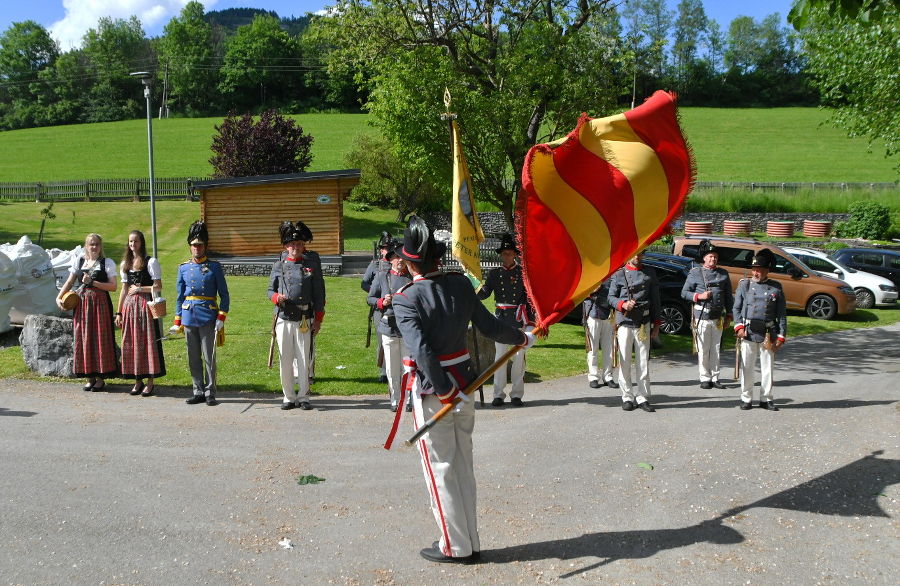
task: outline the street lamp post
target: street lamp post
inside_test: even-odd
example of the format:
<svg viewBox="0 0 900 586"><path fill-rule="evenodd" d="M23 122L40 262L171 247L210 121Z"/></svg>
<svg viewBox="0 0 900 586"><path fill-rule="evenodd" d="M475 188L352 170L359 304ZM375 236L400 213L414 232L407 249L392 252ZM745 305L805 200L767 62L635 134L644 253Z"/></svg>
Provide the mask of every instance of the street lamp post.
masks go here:
<svg viewBox="0 0 900 586"><path fill-rule="evenodd" d="M154 182L154 164L151 109L151 99L152 77L151 72L131 72L130 76L140 79L144 87L144 96L146 100L147 127L148 139L149 161L149 192L151 211L151 225L152 237L153 257L158 259L157 239Z"/></svg>

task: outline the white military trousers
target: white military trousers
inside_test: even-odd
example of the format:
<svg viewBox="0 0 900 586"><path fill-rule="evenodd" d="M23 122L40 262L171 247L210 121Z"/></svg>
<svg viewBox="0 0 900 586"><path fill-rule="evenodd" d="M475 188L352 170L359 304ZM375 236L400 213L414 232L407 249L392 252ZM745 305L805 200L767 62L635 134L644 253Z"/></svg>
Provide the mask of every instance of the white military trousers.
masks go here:
<svg viewBox="0 0 900 586"><path fill-rule="evenodd" d="M282 388L284 396L283 402L288 403L308 400L310 387L309 380L311 329L304 332L300 332L300 322L285 320L279 317L275 327L276 337L280 353L280 371ZM295 389L296 385L299 389L299 394Z"/></svg>
<svg viewBox="0 0 900 586"><path fill-rule="evenodd" d="M587 332L590 344L590 349L587 354L588 376L589 381L597 381L608 382L613 380L617 377L612 367L614 346L613 341L615 327L613 322L609 319L604 320L596 318L588 317L586 322L587 326ZM603 368L601 375L598 360L602 352Z"/></svg>
<svg viewBox="0 0 900 586"><path fill-rule="evenodd" d="M525 359L526 349L520 349L513 356L507 364L495 371L493 382L493 394L494 398L506 398L505 388L507 383L507 370L511 371L509 374L511 381L511 389L509 395L512 398L522 398L524 394L524 383ZM507 352L512 345L503 344L495 342L495 360Z"/></svg>
<svg viewBox="0 0 900 586"><path fill-rule="evenodd" d="M760 366L761 381L760 400L769 402L773 401L773 385L774 351L763 348L763 344L743 339L741 343L741 370L740 374L741 394L741 400L746 403L751 402L755 378L755 366L758 355Z"/></svg>
<svg viewBox="0 0 900 586"><path fill-rule="evenodd" d="M380 335L383 352L383 362L387 378L391 403L392 406L397 406L400 400L401 390L401 383L403 372L403 357L409 354L407 347L403 342L402 338Z"/></svg>
<svg viewBox="0 0 900 586"><path fill-rule="evenodd" d="M617 330L617 338L619 349L619 382L622 393L623 402L630 401L639 405L649 400L650 395L649 370L650 332L650 324L646 323L639 328L619 326ZM634 352L634 361L637 380L636 387L632 389L631 371L632 351ZM640 330L643 330L643 334L639 335Z"/></svg>
<svg viewBox="0 0 900 586"><path fill-rule="evenodd" d="M444 555L459 557L469 556L474 551L481 551L477 527L476 502L476 485L473 463L473 445L472 436L475 418L472 398L460 404L437 423L418 443L425 478L430 497L431 507L440 532L439 547ZM433 394L420 395L419 381L416 376L413 395L414 424L417 429L444 406Z"/></svg>
<svg viewBox="0 0 900 586"><path fill-rule="evenodd" d="M718 326L719 320L701 319L697 321L696 335L698 355L699 375L700 382L718 381L720 372L720 343L723 332Z"/></svg>

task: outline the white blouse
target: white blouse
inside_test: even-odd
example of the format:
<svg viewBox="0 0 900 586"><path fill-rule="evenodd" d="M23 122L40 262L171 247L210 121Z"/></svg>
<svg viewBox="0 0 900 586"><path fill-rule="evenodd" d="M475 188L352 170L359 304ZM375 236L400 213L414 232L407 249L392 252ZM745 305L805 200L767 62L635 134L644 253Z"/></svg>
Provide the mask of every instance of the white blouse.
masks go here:
<svg viewBox="0 0 900 586"><path fill-rule="evenodd" d="M150 257L147 265L147 269L150 275L151 279L156 280L161 280L161 269L159 261L154 257ZM120 271L120 279L122 283L126 282L126 275L125 271Z"/></svg>
<svg viewBox="0 0 900 586"><path fill-rule="evenodd" d="M71 265L69 269L69 274L77 274L80 270L83 271L94 268L91 263L95 263L95 261L84 260L79 270L79 263L85 258L83 254L78 256L74 257ZM104 269L109 282L115 282L117 272L115 263L111 258L105 258Z"/></svg>

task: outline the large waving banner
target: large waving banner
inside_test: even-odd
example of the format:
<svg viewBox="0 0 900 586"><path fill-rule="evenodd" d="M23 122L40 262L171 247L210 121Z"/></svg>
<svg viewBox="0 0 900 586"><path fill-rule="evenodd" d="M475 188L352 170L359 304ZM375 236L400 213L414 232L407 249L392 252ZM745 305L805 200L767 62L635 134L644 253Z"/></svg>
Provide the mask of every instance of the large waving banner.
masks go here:
<svg viewBox="0 0 900 586"><path fill-rule="evenodd" d="M521 246L525 285L537 314L537 327L544 330L561 319L615 270L666 232L670 223L680 212L692 184L694 169L691 153L678 124L675 96L669 92L658 91L641 106L619 115L595 119L583 115L575 129L563 139L550 143L535 145L527 154L522 174L523 189L517 201L517 230Z"/></svg>

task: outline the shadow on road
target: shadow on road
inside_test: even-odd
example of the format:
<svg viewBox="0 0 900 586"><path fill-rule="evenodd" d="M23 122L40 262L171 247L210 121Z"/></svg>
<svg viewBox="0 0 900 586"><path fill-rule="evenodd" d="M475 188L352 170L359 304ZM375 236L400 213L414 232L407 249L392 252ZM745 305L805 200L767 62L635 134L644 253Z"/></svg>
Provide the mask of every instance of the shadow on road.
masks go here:
<svg viewBox="0 0 900 586"><path fill-rule="evenodd" d="M550 559L569 560L591 557L602 559L595 563L560 576L564 578L572 577L621 559L644 559L663 551L705 542L721 544L736 544L744 541L743 535L735 529L723 524L725 520L750 509L763 507L808 512L822 515L888 517L877 501L888 487L900 482L900 460L877 458L884 453L880 450L836 470L752 503L725 511L716 518L685 528L591 533L568 539L555 540L482 551L484 563L504 563Z"/></svg>

